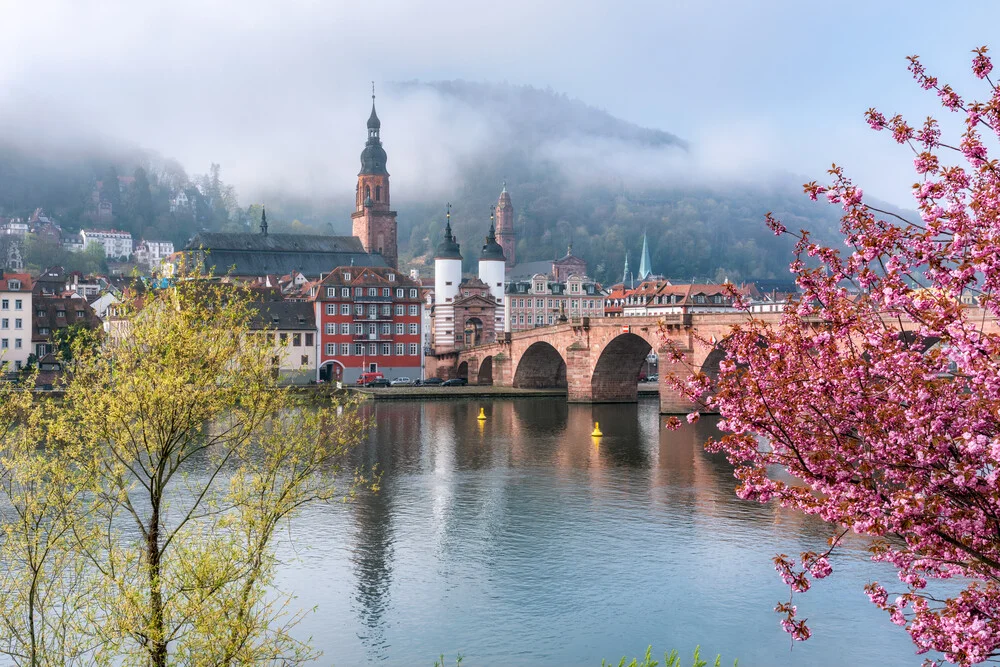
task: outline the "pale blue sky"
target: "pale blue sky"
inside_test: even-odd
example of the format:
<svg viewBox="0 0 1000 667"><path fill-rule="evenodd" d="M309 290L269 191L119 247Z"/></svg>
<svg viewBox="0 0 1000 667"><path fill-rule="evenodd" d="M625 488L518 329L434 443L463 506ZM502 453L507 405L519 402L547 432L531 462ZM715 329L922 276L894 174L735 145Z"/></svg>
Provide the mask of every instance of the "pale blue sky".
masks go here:
<svg viewBox="0 0 1000 667"><path fill-rule="evenodd" d="M820 178L831 161L844 163L868 192L905 206L913 177L908 155L884 136L869 132L861 115L869 105L921 119L935 109L933 97L917 88L906 71L905 55L920 53L928 69L966 91L978 86L968 73L969 51L997 34L1000 4L993 2L751 2L528 0L501 2L386 0L318 2L205 1L76 3L0 0L0 120L15 118L19 132L94 131L140 143L181 160L191 171L204 171L209 160L219 161L246 188L263 176L259 153L268 153L267 164L289 170L295 165L338 178L356 169L358 137L345 132L367 108L366 81L462 78L548 86L638 124L667 130L694 142L706 163L723 170L784 169L808 178ZM433 142L422 144L417 135L433 137L440 110L412 105L395 109L386 101L387 133L392 127L396 170L428 171L422 161ZM469 142L486 130L469 118Z"/></svg>

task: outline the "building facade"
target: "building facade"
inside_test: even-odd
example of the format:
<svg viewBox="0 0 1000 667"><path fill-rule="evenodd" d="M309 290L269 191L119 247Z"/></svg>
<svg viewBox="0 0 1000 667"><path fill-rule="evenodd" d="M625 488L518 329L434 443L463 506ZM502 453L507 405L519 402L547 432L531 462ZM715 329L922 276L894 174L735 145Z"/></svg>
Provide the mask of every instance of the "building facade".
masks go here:
<svg viewBox="0 0 1000 667"><path fill-rule="evenodd" d="M0 372L10 372L19 370L25 366L32 351L32 281L30 275L23 273L0 273Z"/></svg>
<svg viewBox="0 0 1000 667"><path fill-rule="evenodd" d="M421 333L422 305L420 284L392 268L342 266L336 268L311 288L320 347L318 355L317 380L355 383L362 372L381 372L388 380L398 377L421 378L422 337Z"/></svg>
<svg viewBox="0 0 1000 667"><path fill-rule="evenodd" d="M131 257L133 250L131 233L125 231L92 229L80 231L84 249L92 243L97 243L103 248L105 256L111 258L125 257L127 259Z"/></svg>
<svg viewBox="0 0 1000 667"><path fill-rule="evenodd" d="M514 332L558 323L566 319L580 317L604 317L604 296L599 284L585 277L573 275L564 282L558 281L545 274L538 273L529 280L513 280L507 283L505 295L505 319L508 331Z"/></svg>
<svg viewBox="0 0 1000 667"><path fill-rule="evenodd" d="M312 382L316 379L317 357L315 309L311 303L276 300L253 301L251 308L250 328L258 335L265 336L273 341L273 366L281 384L305 385Z"/></svg>
<svg viewBox="0 0 1000 667"><path fill-rule="evenodd" d="M387 156L380 139L380 121L376 113L373 94L372 110L367 123L368 137L361 156L361 166L356 187L356 209L352 214L352 232L361 242L366 252L380 254L391 268L396 268L398 264L396 211L390 210L389 174L387 170Z"/></svg>
<svg viewBox="0 0 1000 667"><path fill-rule="evenodd" d="M135 258L137 262L146 266L152 269L158 269L161 263L174 253L174 246L172 242L168 241L142 240L135 249Z"/></svg>

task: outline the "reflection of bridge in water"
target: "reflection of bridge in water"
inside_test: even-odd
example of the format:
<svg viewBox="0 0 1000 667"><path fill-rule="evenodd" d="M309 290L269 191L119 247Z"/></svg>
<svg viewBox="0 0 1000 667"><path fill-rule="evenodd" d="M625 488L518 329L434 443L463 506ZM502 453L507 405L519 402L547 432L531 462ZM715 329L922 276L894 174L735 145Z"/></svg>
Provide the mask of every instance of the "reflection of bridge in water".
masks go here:
<svg viewBox="0 0 1000 667"><path fill-rule="evenodd" d="M526 388L566 388L569 402L633 402L637 400L637 380L646 357L652 350L662 355L671 347L685 353L687 365L661 362L659 366L660 413L677 414L691 411L692 404L668 382L668 377L689 374L689 368L714 377L724 353L718 343L730 335L733 326L746 321L746 315L739 313L696 313L642 317L612 318L577 318L565 323L512 333L505 340L438 355L438 365L447 369L449 374L468 378L469 383ZM753 317L776 324L783 315L779 313L763 313ZM989 316L983 318L985 330L997 331L996 320ZM898 317L894 314L886 320L897 326Z"/></svg>

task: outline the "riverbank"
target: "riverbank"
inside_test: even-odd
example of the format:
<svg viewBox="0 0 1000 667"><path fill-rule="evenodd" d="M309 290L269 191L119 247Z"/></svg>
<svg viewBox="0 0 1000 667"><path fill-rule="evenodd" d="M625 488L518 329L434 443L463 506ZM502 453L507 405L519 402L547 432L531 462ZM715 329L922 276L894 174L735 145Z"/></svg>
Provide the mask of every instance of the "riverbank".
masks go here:
<svg viewBox="0 0 1000 667"><path fill-rule="evenodd" d="M464 387L454 386L449 387L437 386L403 386L383 388L344 387L350 392L362 395L364 399L383 400L426 400L470 397L491 398L546 397L563 397L568 394L565 388L533 389L492 386L479 386L469 385ZM638 384L638 393L643 395L658 394L658 385L654 383Z"/></svg>
<svg viewBox="0 0 1000 667"><path fill-rule="evenodd" d="M448 399L468 397L491 398L545 397L565 397L568 391L564 388L544 389L530 389L494 386L452 386L448 387L436 386L428 386L410 387L400 386L387 388L368 388L346 387L352 393L362 395L365 399L382 400L421 400Z"/></svg>

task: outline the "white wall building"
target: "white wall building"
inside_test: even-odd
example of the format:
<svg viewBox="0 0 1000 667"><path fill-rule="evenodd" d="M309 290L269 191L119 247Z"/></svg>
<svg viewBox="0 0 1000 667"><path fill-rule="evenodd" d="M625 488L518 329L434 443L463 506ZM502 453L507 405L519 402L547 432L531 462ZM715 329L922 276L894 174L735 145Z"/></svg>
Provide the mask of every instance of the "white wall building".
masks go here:
<svg viewBox="0 0 1000 667"><path fill-rule="evenodd" d="M168 241L141 240L135 250L135 258L137 262L146 266L152 269L158 269L163 261L168 257L174 253L174 246L172 242Z"/></svg>
<svg viewBox="0 0 1000 667"><path fill-rule="evenodd" d="M131 257L133 251L132 244L132 237L129 232L114 230L81 230L84 249L92 243L98 243L103 247L106 257L113 258L123 257L127 259Z"/></svg>
<svg viewBox="0 0 1000 667"><path fill-rule="evenodd" d="M32 351L32 283L30 275L22 273L17 274L0 272L0 369L6 372L19 370L25 366L28 358Z"/></svg>

